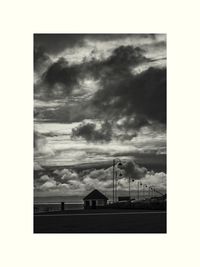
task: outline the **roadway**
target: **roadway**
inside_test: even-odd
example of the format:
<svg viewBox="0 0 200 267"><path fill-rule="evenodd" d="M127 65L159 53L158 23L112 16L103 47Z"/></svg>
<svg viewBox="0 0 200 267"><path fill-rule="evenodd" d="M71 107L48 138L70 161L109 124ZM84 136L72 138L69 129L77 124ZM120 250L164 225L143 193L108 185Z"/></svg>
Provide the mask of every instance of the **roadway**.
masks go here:
<svg viewBox="0 0 200 267"><path fill-rule="evenodd" d="M35 214L34 217L34 233L166 233L166 211L124 211L114 211L110 213L106 211L89 213L57 213Z"/></svg>

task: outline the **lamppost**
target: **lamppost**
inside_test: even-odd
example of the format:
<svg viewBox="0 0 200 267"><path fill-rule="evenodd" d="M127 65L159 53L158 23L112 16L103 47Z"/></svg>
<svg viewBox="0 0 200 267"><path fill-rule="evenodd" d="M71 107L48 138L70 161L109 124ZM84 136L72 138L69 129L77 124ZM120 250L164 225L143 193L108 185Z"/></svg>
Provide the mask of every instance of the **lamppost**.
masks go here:
<svg viewBox="0 0 200 267"><path fill-rule="evenodd" d="M113 204L115 201L115 194L116 196L115 191L115 166L117 165L118 166L122 166L122 163L120 159L118 158L114 159L113 160ZM116 184L117 186L117 182L116 180Z"/></svg>
<svg viewBox="0 0 200 267"><path fill-rule="evenodd" d="M142 187L142 199L144 199L144 185L145 184L141 183Z"/></svg>
<svg viewBox="0 0 200 267"><path fill-rule="evenodd" d="M151 186L152 194L153 199L155 196L154 186Z"/></svg>
<svg viewBox="0 0 200 267"><path fill-rule="evenodd" d="M116 187L115 191L116 189L115 193L116 191L115 198L116 196L116 200L117 202L118 192L118 180L117 171L116 174ZM122 173L120 173L119 176L122 177Z"/></svg>
<svg viewBox="0 0 200 267"><path fill-rule="evenodd" d="M140 196L139 195L140 185L140 181L138 181L138 201Z"/></svg>
<svg viewBox="0 0 200 267"><path fill-rule="evenodd" d="M146 198L146 197L147 193L146 195L147 190L145 190L145 200ZM144 184L145 188L149 188L148 187L145 183L145 186Z"/></svg>
<svg viewBox="0 0 200 267"><path fill-rule="evenodd" d="M153 186L150 186L149 189L149 194L150 198L153 197L154 197L154 190Z"/></svg>
<svg viewBox="0 0 200 267"><path fill-rule="evenodd" d="M129 179L129 200L131 200L131 181L134 182L135 180L136 179L132 179L130 176Z"/></svg>
<svg viewBox="0 0 200 267"><path fill-rule="evenodd" d="M123 166L123 165L122 161L118 158L114 158L116 159L113 159L113 203L115 202L115 198L117 201L117 192L118 188L117 173L115 170L115 166L120 167L118 166ZM129 199L131 199L131 181L133 182L136 180L132 179L129 175L128 177L129 189ZM139 182L138 184L138 199L139 197ZM119 176L122 176L122 173L120 173Z"/></svg>
<svg viewBox="0 0 200 267"><path fill-rule="evenodd" d="M151 197L151 187L149 187L149 200Z"/></svg>

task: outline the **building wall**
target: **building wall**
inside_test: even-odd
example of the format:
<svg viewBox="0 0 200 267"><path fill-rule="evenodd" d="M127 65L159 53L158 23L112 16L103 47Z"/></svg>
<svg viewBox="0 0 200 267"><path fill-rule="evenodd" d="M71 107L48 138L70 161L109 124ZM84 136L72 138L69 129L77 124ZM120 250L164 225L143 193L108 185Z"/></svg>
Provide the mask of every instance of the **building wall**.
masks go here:
<svg viewBox="0 0 200 267"><path fill-rule="evenodd" d="M106 200L100 199L101 200L97 200L97 206L103 206L108 202Z"/></svg>
<svg viewBox="0 0 200 267"><path fill-rule="evenodd" d="M92 201L96 200L94 201L96 201L96 206L98 207L99 206L103 206L108 203L106 202L108 201L101 199L90 199L88 200L84 200L84 205L86 205L86 201L89 201L89 206L91 207L92 205Z"/></svg>

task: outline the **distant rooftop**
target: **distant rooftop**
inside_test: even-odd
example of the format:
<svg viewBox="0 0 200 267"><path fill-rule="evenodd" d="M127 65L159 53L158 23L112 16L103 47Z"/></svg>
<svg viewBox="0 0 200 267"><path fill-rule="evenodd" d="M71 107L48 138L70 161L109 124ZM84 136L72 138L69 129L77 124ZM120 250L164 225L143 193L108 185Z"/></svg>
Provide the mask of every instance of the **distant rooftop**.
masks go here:
<svg viewBox="0 0 200 267"><path fill-rule="evenodd" d="M83 198L83 200L92 199L101 199L108 200L108 198L106 196L96 189L94 190L88 194L88 195Z"/></svg>

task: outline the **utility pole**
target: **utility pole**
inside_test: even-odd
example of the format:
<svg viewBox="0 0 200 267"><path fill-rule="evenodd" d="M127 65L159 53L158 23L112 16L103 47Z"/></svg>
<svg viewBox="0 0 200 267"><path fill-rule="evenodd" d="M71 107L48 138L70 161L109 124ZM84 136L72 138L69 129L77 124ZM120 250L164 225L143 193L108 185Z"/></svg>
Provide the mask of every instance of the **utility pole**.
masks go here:
<svg viewBox="0 0 200 267"><path fill-rule="evenodd" d="M113 159L113 202L114 204L115 196L115 181L114 183L115 179L115 169L114 171L115 163L115 159Z"/></svg>
<svg viewBox="0 0 200 267"><path fill-rule="evenodd" d="M138 201L139 199L139 192L140 186L140 182L138 180Z"/></svg>
<svg viewBox="0 0 200 267"><path fill-rule="evenodd" d="M130 182L131 178L129 176L129 201L131 198L130 186Z"/></svg>

